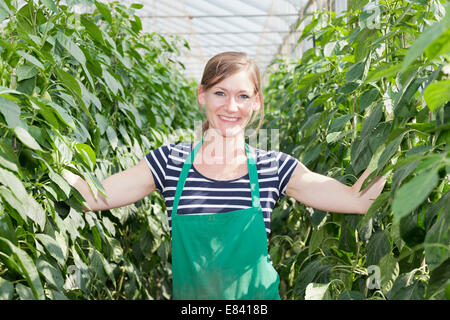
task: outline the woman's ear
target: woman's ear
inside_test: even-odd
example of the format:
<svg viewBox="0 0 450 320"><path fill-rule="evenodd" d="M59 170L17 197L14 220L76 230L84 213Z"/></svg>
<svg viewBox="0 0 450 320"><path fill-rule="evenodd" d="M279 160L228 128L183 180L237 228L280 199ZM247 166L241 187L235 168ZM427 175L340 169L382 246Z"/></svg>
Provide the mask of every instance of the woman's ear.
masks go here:
<svg viewBox="0 0 450 320"><path fill-rule="evenodd" d="M198 87L197 94L197 99L199 104L201 105L205 105L205 95L206 93L202 84Z"/></svg>
<svg viewBox="0 0 450 320"><path fill-rule="evenodd" d="M261 102L260 93L258 93L255 98L255 99L253 103L253 111L258 111L261 107Z"/></svg>

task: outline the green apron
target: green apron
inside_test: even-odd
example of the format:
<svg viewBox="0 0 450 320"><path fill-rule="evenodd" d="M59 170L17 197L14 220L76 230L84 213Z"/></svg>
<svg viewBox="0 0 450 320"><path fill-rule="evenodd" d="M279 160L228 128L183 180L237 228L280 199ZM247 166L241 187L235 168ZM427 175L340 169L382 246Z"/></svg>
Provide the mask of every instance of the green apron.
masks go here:
<svg viewBox="0 0 450 320"><path fill-rule="evenodd" d="M266 300L271 299L280 300L278 290L279 282L279 276L269 260L267 238L260 201L258 180L256 164L247 144L245 144L251 189L252 208L214 214L193 214L181 215L176 213L184 185L195 156L203 141L202 139L196 146L189 155L184 164L178 181L172 211L172 257L173 279L173 299L180 299L225 300L250 299Z"/></svg>

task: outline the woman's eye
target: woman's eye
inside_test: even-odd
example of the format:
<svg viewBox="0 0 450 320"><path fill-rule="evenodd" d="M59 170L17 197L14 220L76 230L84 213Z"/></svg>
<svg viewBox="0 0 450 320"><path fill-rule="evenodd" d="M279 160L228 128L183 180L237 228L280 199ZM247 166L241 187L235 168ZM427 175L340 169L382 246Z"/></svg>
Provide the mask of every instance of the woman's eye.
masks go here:
<svg viewBox="0 0 450 320"><path fill-rule="evenodd" d="M247 96L249 95L244 94L240 95L240 98L243 99L248 99L251 97Z"/></svg>
<svg viewBox="0 0 450 320"><path fill-rule="evenodd" d="M216 94L214 95L223 96L224 96L224 92L219 91L214 93Z"/></svg>

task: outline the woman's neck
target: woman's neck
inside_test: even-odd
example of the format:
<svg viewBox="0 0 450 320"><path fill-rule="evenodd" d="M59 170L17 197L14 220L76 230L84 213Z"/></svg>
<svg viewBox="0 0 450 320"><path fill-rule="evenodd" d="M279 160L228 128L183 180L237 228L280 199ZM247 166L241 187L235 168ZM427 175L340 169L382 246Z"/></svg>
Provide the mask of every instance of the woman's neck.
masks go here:
<svg viewBox="0 0 450 320"><path fill-rule="evenodd" d="M206 164L213 164L227 166L232 166L240 164L244 161L246 161L245 142L245 138L244 134L240 134L232 136L222 136L218 131L209 129L206 133L201 149L202 155L202 160L206 162Z"/></svg>

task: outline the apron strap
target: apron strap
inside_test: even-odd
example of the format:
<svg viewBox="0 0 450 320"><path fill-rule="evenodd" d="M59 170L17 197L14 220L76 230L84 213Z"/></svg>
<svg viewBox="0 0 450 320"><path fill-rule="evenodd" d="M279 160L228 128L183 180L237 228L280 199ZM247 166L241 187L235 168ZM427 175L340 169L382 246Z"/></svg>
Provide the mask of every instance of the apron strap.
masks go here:
<svg viewBox="0 0 450 320"><path fill-rule="evenodd" d="M245 142L245 148L247 156L248 167L250 184L251 190L252 203L252 207L260 207L260 198L259 187L257 169L256 163L252 153L251 153L247 144Z"/></svg>
<svg viewBox="0 0 450 320"><path fill-rule="evenodd" d="M172 215L176 215L177 213L178 206L185 183L186 180L194 159L203 142L203 138L193 149L186 159L184 163L178 180L172 208ZM252 203L252 207L260 208L260 199L258 178L257 169L256 163L252 153L251 153L247 144L245 142L245 150L247 155L247 159L251 192Z"/></svg>

